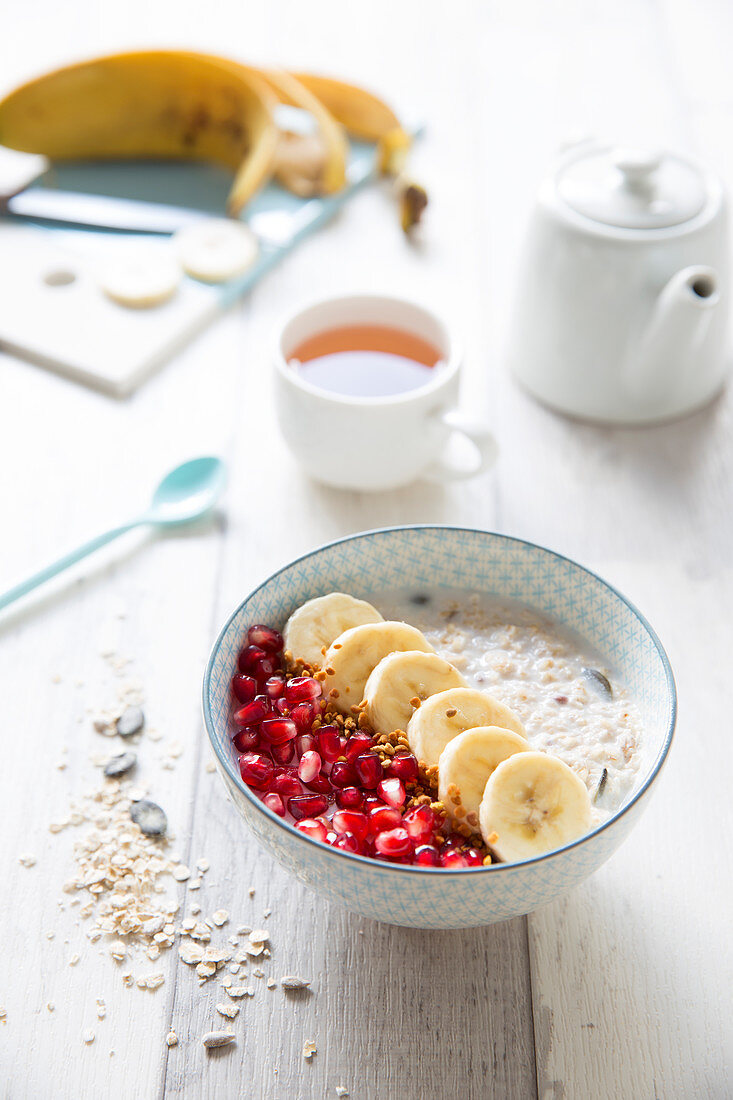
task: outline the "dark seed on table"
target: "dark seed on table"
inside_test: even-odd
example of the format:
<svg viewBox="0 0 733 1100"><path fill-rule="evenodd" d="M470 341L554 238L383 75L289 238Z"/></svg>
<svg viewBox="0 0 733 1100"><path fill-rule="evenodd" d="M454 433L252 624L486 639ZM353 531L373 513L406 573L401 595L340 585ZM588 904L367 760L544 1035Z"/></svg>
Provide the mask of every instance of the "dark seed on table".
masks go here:
<svg viewBox="0 0 733 1100"><path fill-rule="evenodd" d="M595 802L602 794L605 788L608 776L608 772L606 767L604 767L594 797Z"/></svg>
<svg viewBox="0 0 733 1100"><path fill-rule="evenodd" d="M132 819L139 827L144 834L152 836L159 836L164 835L167 829L167 819L163 810L156 804L146 799L131 803L130 814Z"/></svg>
<svg viewBox="0 0 733 1100"><path fill-rule="evenodd" d="M140 731L143 727L144 723L144 715L142 709L136 706L126 708L116 723L116 732L123 737L129 737Z"/></svg>
<svg viewBox="0 0 733 1100"><path fill-rule="evenodd" d="M137 760L137 755L133 752L126 752L111 758L104 767L104 774L109 777L113 777L121 775L133 768L136 764Z"/></svg>
<svg viewBox="0 0 733 1100"><path fill-rule="evenodd" d="M591 668L583 668L583 674L587 680L597 688L601 694L604 694L611 698L613 697L613 692L611 684L605 675L597 669Z"/></svg>
<svg viewBox="0 0 733 1100"><path fill-rule="evenodd" d="M427 605L430 601L430 595L423 593L416 593L410 597L410 602L417 606L423 606Z"/></svg>

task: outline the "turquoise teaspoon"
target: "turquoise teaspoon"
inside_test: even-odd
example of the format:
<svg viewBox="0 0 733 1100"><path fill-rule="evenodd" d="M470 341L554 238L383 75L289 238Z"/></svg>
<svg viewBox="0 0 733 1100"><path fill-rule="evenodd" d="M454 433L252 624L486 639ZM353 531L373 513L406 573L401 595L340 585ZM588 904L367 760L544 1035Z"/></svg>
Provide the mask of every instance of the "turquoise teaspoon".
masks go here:
<svg viewBox="0 0 733 1100"><path fill-rule="evenodd" d="M173 469L164 477L155 490L149 507L142 515L91 540L30 577L0 596L0 610L88 555L120 536L140 526L171 527L190 523L202 517L211 510L222 493L226 479L226 466L217 457L202 457L185 462Z"/></svg>

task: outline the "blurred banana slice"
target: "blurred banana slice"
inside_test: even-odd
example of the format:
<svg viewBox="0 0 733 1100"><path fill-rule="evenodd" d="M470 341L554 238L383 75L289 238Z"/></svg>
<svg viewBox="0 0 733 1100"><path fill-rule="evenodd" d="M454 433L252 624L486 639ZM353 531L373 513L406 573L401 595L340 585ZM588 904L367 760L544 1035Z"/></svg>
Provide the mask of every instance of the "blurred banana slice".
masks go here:
<svg viewBox="0 0 733 1100"><path fill-rule="evenodd" d="M398 651L412 651L433 652L432 647L419 630L403 622L383 621L353 627L337 637L322 660L327 673L325 685L326 694L344 714L348 714L352 707L362 702L367 681L372 672L383 658Z"/></svg>
<svg viewBox="0 0 733 1100"><path fill-rule="evenodd" d="M452 687L466 686L466 681L454 666L435 653L420 651L393 652L381 660L370 674L365 686L364 697L366 704L365 712L370 725L376 732L389 733L398 730L405 730L414 711L428 697ZM420 700L418 704L412 703L415 699Z"/></svg>
<svg viewBox="0 0 733 1100"><path fill-rule="evenodd" d="M441 692L432 696L416 710L407 727L407 737L413 752L419 760L430 766L438 765L441 753L450 740L467 729L484 726L496 726L513 731L524 737L525 731L517 716L507 707L489 695L469 687L458 687Z"/></svg>
<svg viewBox="0 0 733 1100"><path fill-rule="evenodd" d="M99 275L99 284L106 295L119 304L132 308L149 308L166 302L176 293L181 280L181 271L175 260L165 255L150 251L135 256L117 260L103 268Z"/></svg>
<svg viewBox="0 0 733 1100"><path fill-rule="evenodd" d="M255 263L259 254L259 245L257 239L248 226L240 222L224 219L207 219L179 230L174 236L173 243L185 272L194 279L209 283L224 282L244 273Z"/></svg>
<svg viewBox="0 0 733 1100"><path fill-rule="evenodd" d="M309 600L297 609L289 618L284 630L284 649L290 652L295 659L303 661L312 667L321 667L324 663L324 651L345 631L356 626L383 621L381 614L369 603L344 593L333 592L326 595Z"/></svg>
<svg viewBox="0 0 733 1100"><path fill-rule="evenodd" d="M439 797L452 817L467 822L476 832L480 831L478 814L487 781L501 762L516 753L530 751L529 742L518 733L495 726L483 726L466 730L449 741L441 753L439 761Z"/></svg>
<svg viewBox="0 0 733 1100"><path fill-rule="evenodd" d="M513 862L538 856L562 846L582 836L591 827L593 818L590 797L584 784L568 765L556 757L541 752L518 752L499 764L487 782L479 810L479 817L482 836L495 854L505 862Z"/></svg>

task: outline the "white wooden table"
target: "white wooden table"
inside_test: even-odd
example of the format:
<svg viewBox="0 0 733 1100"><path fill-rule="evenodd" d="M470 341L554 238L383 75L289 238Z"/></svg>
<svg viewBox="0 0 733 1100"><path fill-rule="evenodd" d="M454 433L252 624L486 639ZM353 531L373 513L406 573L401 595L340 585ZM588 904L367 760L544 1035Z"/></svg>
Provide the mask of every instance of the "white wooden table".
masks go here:
<svg viewBox="0 0 733 1100"><path fill-rule="evenodd" d="M416 161L434 199L421 245L405 245L383 193L364 193L333 226L308 243L244 303L127 402L117 403L8 357L0 357L0 588L138 506L160 473L182 457L214 450L225 455L232 471L224 518L186 535L116 546L3 620L0 629L2 863L0 1085L2 1098L336 1097L336 1085L363 1099L724 1097L731 1090L730 783L733 426L730 394L702 413L677 425L645 431L611 431L565 422L530 402L505 375L502 348L518 244L534 188L557 142L580 129L616 139L678 145L701 153L733 183L732 8L723 0L468 2L374 0L358 8L332 0L272 0L262 5L149 3L59 5L41 1L8 9L0 46L5 83L74 56L145 43L185 45L349 75L424 113L430 130ZM290 880L245 832L208 760L199 708L200 679L208 649L223 618L254 583L301 551L361 528L417 521L467 523L530 538L584 561L621 588L647 613L671 653L682 701L677 741L652 806L624 849L578 891L527 918L469 932L428 933L372 924L326 904ZM501 444L497 472L451 490L422 485L380 496L345 495L306 482L285 452L274 427L268 388L268 341L277 318L308 295L354 287L408 290L453 316L467 347L466 399L489 413ZM47 824L96 779L89 755L104 750L86 709L110 696L110 674L99 650L110 644L133 661L130 672L144 684L148 721L164 738L140 743L142 774L166 809L186 859L212 862L199 902L256 926L272 908L273 972L308 971L316 993L298 1005L262 988L236 1020L237 1047L207 1058L197 1038L215 1021L215 988L200 991L171 951L165 958L166 984L155 993L123 988L115 964L87 941L75 910L57 904L70 869L74 829L52 837ZM184 747L174 771L158 764L174 740ZM300 1053L308 1038L319 1048L310 1065ZM164 1041L172 1023L181 1043L169 1051ZM17 863L24 850L38 855L32 869ZM107 1001L106 1020L96 1019L97 997ZM87 1025L97 1032L93 1045L81 1041Z"/></svg>

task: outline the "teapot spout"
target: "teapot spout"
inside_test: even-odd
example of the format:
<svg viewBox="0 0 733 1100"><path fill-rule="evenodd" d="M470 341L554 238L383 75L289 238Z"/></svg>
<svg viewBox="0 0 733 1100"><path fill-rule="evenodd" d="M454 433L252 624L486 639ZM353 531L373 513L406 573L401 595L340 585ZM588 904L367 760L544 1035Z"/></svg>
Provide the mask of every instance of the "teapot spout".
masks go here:
<svg viewBox="0 0 733 1100"><path fill-rule="evenodd" d="M637 355L633 356L627 370L627 384L630 392L641 402L658 399L660 391L674 392L690 367L696 350L703 341L714 311L720 300L718 275L713 269L705 266L690 266L680 271L671 278L659 294L645 331L642 335Z"/></svg>

